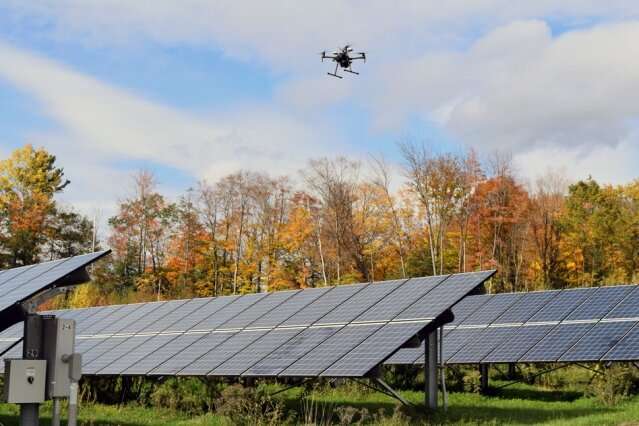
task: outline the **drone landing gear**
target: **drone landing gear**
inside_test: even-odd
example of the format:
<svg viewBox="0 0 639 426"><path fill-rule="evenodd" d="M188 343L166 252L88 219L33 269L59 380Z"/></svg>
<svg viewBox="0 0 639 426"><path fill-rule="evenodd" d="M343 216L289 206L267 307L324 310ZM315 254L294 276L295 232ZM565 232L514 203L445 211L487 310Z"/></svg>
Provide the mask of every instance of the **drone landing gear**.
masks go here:
<svg viewBox="0 0 639 426"><path fill-rule="evenodd" d="M334 77L342 79L342 76L338 75L337 72L339 65L340 64L336 64L336 66L334 72L335 73L332 73L328 72L327 74Z"/></svg>
<svg viewBox="0 0 639 426"><path fill-rule="evenodd" d="M348 72L353 74L358 75L361 73L353 71L350 69L344 69L345 72Z"/></svg>

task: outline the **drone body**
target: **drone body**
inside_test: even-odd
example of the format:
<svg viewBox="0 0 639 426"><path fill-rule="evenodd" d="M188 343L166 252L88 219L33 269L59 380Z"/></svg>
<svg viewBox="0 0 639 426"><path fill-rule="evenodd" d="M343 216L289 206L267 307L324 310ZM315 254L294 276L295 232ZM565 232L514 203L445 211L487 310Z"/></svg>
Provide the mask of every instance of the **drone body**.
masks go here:
<svg viewBox="0 0 639 426"><path fill-rule="evenodd" d="M352 70L352 64L354 60L362 60L366 61L366 54L363 52L358 52L355 56L351 56L352 49L349 44L344 47L339 49L331 54L327 55L325 51L321 53L322 63L324 59L330 59L336 63L335 69L333 73L328 72L327 74L341 79L342 77L337 72L340 67L346 72L359 75L359 73Z"/></svg>

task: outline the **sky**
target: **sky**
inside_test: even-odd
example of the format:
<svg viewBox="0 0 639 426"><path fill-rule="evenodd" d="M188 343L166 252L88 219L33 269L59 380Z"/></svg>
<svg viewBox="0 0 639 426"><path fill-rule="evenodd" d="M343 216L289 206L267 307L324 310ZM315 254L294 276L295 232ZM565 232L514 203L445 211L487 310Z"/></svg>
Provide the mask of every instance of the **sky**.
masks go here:
<svg viewBox="0 0 639 426"><path fill-rule="evenodd" d="M639 2L623 0L453 0L446 2L427 0L394 2L371 0L280 1L128 0L4 0L0 2L0 156L28 142L54 153L71 182L62 200L87 215L97 211L104 219L114 213L118 201L127 197L134 173L141 169L153 171L163 193L176 197L201 180L212 181L240 169L265 172L271 175L297 174L310 158L343 155L364 160L371 154L381 155L394 165L402 162L396 143L408 140L424 142L444 152L472 148L484 155L497 151L511 154L519 177L531 181L549 171L560 171L573 180L590 177L617 185L638 178L639 137ZM355 66L362 75L337 79L326 76L332 65L320 61L319 53L347 43L367 52L368 60Z"/></svg>

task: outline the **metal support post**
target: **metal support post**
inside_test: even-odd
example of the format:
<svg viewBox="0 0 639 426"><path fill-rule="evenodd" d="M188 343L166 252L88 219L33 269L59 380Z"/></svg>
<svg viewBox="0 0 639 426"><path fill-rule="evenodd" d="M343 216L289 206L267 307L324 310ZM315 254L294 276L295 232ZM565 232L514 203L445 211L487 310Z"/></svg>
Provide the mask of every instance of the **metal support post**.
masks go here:
<svg viewBox="0 0 639 426"><path fill-rule="evenodd" d="M43 334L43 324L42 317L36 314L28 314L24 322L23 347L23 359L42 359ZM20 426L39 426L39 404L35 403L29 404L20 404Z"/></svg>
<svg viewBox="0 0 639 426"><path fill-rule="evenodd" d="M72 381L70 385L70 394L68 404L68 426L77 426L78 406L78 389L79 385L77 381Z"/></svg>
<svg viewBox="0 0 639 426"><path fill-rule="evenodd" d="M426 338L425 347L425 389L426 395L425 402L427 407L431 409L436 409L438 402L438 373L437 369L438 367L438 342L437 330L433 330Z"/></svg>
<svg viewBox="0 0 639 426"><path fill-rule="evenodd" d="M482 394L486 394L488 390L489 380L489 364L479 364L480 380L480 393Z"/></svg>
<svg viewBox="0 0 639 426"><path fill-rule="evenodd" d="M58 398L52 398L52 416L51 425L54 426L60 426L61 404L61 400Z"/></svg>

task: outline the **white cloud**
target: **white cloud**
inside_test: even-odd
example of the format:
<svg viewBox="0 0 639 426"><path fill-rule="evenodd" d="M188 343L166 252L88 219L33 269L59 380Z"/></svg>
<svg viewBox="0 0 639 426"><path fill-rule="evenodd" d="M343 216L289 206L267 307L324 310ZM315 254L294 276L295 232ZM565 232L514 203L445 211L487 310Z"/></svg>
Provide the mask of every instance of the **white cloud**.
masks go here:
<svg viewBox="0 0 639 426"><path fill-rule="evenodd" d="M639 89L639 44L627 42L639 38L639 22L600 26L592 29L575 31L553 38L549 27L543 21L518 21L496 29L478 40L465 52L429 54L407 64L395 79L388 78L395 69L382 71L378 81L385 85L368 99L369 105L377 111L378 121L383 125L393 125L416 111L426 118L435 119L464 142L483 149L506 148L518 153L545 146L578 147L602 145L614 146L627 137L632 128L629 124L639 113L635 95Z"/></svg>
<svg viewBox="0 0 639 426"><path fill-rule="evenodd" d="M59 126L59 130L52 134L31 136L30 140L49 149L59 157L59 161L74 182L70 187L67 199L78 205L98 205L107 199L111 209L118 196L122 197L135 164L146 162L176 169L196 179L206 178L215 179L241 168L264 171L274 175L292 173L298 170L309 157L333 151L331 143L336 141L335 137L299 121L280 110L255 106L247 106L222 113L195 115L149 101L133 93L116 88L57 63L0 42L0 78L8 81L34 98L42 107L42 112L52 118ZM164 181L164 189L175 190L176 185Z"/></svg>

